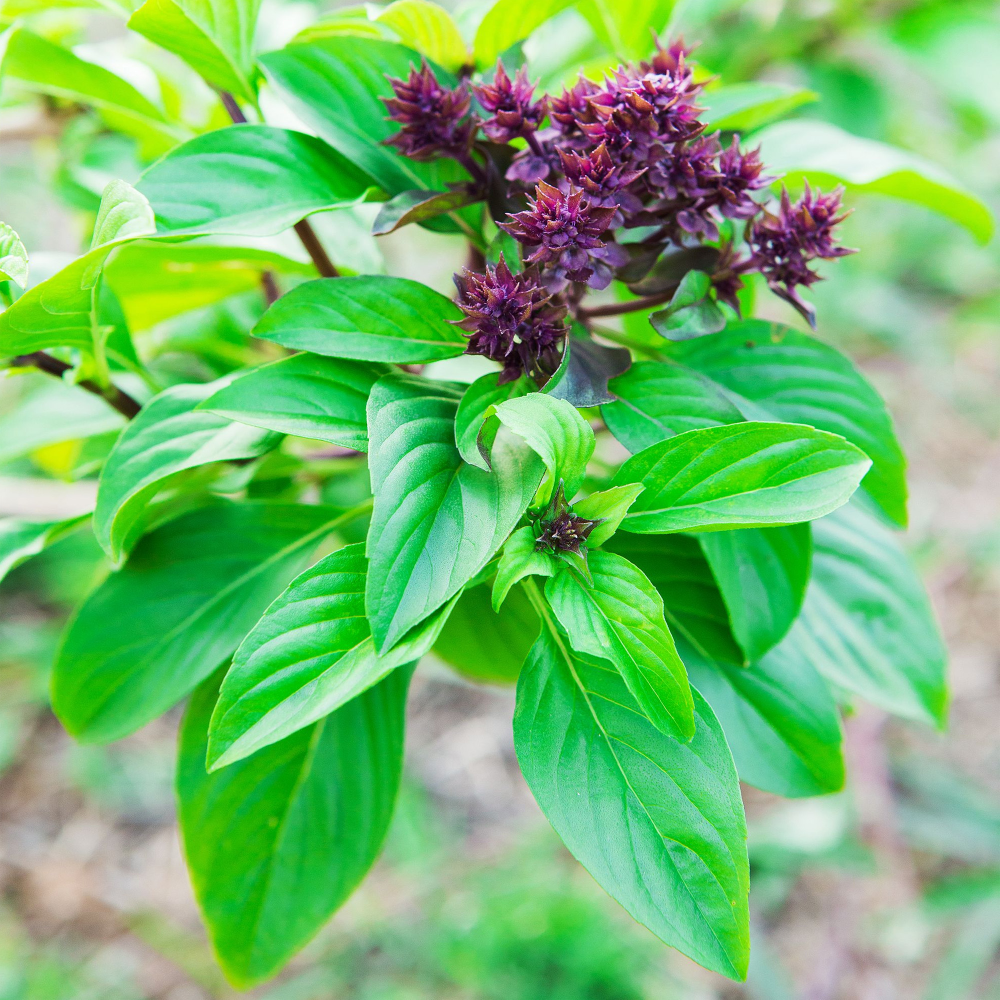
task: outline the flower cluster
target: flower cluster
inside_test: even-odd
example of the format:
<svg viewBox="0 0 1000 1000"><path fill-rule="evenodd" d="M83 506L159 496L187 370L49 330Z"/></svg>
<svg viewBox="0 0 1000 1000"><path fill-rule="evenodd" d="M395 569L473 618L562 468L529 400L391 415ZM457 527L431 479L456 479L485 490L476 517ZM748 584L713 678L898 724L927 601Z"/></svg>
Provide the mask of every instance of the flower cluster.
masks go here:
<svg viewBox="0 0 1000 1000"><path fill-rule="evenodd" d="M599 524L603 523L602 519L595 520L587 519L573 513L566 499L563 483L561 481L545 509L536 515L536 551L545 551L557 554L581 554L581 547L585 545L590 535Z"/></svg>
<svg viewBox="0 0 1000 1000"><path fill-rule="evenodd" d="M559 95L538 97L523 67L512 79L500 62L490 83L442 85L426 62L405 80L391 80L394 96L385 100L390 119L402 128L387 141L412 158L452 157L464 165L473 179L471 184L490 206L498 226L521 244L524 271L504 259L484 273L465 272L456 278L471 352L502 362L506 381L526 372L541 383L557 368L570 312L583 320L587 311L578 306L587 288L605 289L616 276L635 284L660 255L709 243L718 250L711 284L716 297L737 310L744 276L754 271L812 322L812 310L797 291L819 279L810 263L854 252L837 245L832 231L843 218L840 190L824 195L808 190L794 203L785 190L776 211L766 209L767 190L773 182L756 150L743 151L736 135L724 147L717 134L707 135L696 103L703 88L695 79L687 48L680 42L658 48L650 61L619 68L599 83L581 77ZM661 290L659 303L669 301L671 289Z"/></svg>

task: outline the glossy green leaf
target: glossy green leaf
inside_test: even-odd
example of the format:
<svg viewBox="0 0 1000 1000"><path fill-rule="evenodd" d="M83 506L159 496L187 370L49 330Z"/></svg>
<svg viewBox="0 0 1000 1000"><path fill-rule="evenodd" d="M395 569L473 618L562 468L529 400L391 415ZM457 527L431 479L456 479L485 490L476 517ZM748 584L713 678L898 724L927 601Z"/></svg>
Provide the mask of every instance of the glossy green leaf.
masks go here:
<svg viewBox="0 0 1000 1000"><path fill-rule="evenodd" d="M457 25L447 10L437 4L422 0L395 0L378 15L377 21L391 28L404 44L408 45L439 65L454 72L472 61Z"/></svg>
<svg viewBox="0 0 1000 1000"><path fill-rule="evenodd" d="M578 0L578 6L590 22L598 36L613 53L623 60L648 56L653 48L653 34L662 34L678 0Z"/></svg>
<svg viewBox="0 0 1000 1000"><path fill-rule="evenodd" d="M670 353L678 362L701 373L723 389L749 420L779 420L810 425L842 436L861 449L873 460L863 485L891 519L904 526L906 521L905 459L897 441L892 421L880 396L843 354L813 337L780 325L753 320L734 324L716 336L673 346Z"/></svg>
<svg viewBox="0 0 1000 1000"><path fill-rule="evenodd" d="M181 836L194 890L218 958L232 984L245 989L273 975L307 942L350 895L376 859L391 819L401 773L408 670L396 672L322 721L221 771L206 774L205 761L209 722L219 681L210 678L193 696L181 728L177 783Z"/></svg>
<svg viewBox="0 0 1000 1000"><path fill-rule="evenodd" d="M745 822L735 767L719 723L703 699L694 692L696 732L687 744L665 737L642 714L618 672L605 663L572 653L552 626L543 631L520 675L514 721L515 748L523 774L543 812L570 850L601 886L654 934L708 968L737 979L745 977L749 953L748 876Z"/></svg>
<svg viewBox="0 0 1000 1000"><path fill-rule="evenodd" d="M478 66L487 69L493 66L500 55L516 43L528 37L535 29L558 13L574 4L577 0L496 0L479 24L474 41L475 60Z"/></svg>
<svg viewBox="0 0 1000 1000"><path fill-rule="evenodd" d="M518 582L530 576L553 577L562 565L550 551L537 551L535 531L531 526L525 526L514 531L504 545L498 565L492 596L492 606L494 610L499 611L512 587Z"/></svg>
<svg viewBox="0 0 1000 1000"><path fill-rule="evenodd" d="M526 377L499 385L500 372L483 375L470 385L463 395L456 414L456 442L463 459L468 463L487 470L489 465L479 448L479 436L490 408L512 398L524 395L532 389Z"/></svg>
<svg viewBox="0 0 1000 1000"><path fill-rule="evenodd" d="M129 18L128 26L154 43L180 57L211 85L255 103L256 95L253 48L260 0L146 0Z"/></svg>
<svg viewBox="0 0 1000 1000"><path fill-rule="evenodd" d="M857 192L884 194L924 206L964 226L983 244L991 238L994 225L992 214L986 204L938 165L907 151L876 141L852 135L832 124L816 120L798 120L772 125L753 138L761 144L762 158L771 170L785 174L787 184L804 178L815 184L828 187L840 183Z"/></svg>
<svg viewBox="0 0 1000 1000"><path fill-rule="evenodd" d="M253 335L292 348L329 356L379 362L413 363L456 357L464 352L467 341L453 322L461 317L461 312L449 299L418 282L409 279L380 276L359 276L346 278L321 279L300 285L277 301L265 314L253 330Z"/></svg>
<svg viewBox="0 0 1000 1000"><path fill-rule="evenodd" d="M602 545L615 534L626 514L645 487L640 484L627 484L591 494L587 497L574 503L573 508L575 514L586 519L600 521L587 538L588 548L595 548Z"/></svg>
<svg viewBox="0 0 1000 1000"><path fill-rule="evenodd" d="M199 410L208 411L242 423L279 432L323 441L360 451L367 451L366 405L372 386L388 369L380 366L302 353L254 369L228 383L199 405Z"/></svg>
<svg viewBox="0 0 1000 1000"><path fill-rule="evenodd" d="M123 180L113 180L104 188L92 238L91 249L119 241L154 234L156 227L151 207L145 196Z"/></svg>
<svg viewBox="0 0 1000 1000"><path fill-rule="evenodd" d="M654 445L626 460L611 484L641 483L646 487L622 522L622 530L643 533L758 527L795 523L820 517L847 502L872 462L862 452L838 436L801 425L749 422L689 431Z"/></svg>
<svg viewBox="0 0 1000 1000"><path fill-rule="evenodd" d="M638 567L616 553L597 550L589 553L588 562L592 582L586 582L571 571L562 571L545 584L545 595L575 651L609 660L619 671L645 717L663 732L687 741L695 732L694 711L686 672L664 618L663 604L659 594Z"/></svg>
<svg viewBox="0 0 1000 1000"><path fill-rule="evenodd" d="M0 582L12 570L81 526L89 517L85 516L58 521L37 522L14 518L0 518Z"/></svg>
<svg viewBox="0 0 1000 1000"><path fill-rule="evenodd" d="M17 233L6 223L0 222L0 281L12 281L22 289L26 287L29 267L27 252Z"/></svg>
<svg viewBox="0 0 1000 1000"><path fill-rule="evenodd" d="M896 714L943 725L947 714L946 653L927 595L915 570L893 534L855 503L813 524L814 545L813 572L802 613L798 641L799 648L829 680Z"/></svg>
<svg viewBox="0 0 1000 1000"><path fill-rule="evenodd" d="M94 518L95 536L113 561L119 562L134 538L147 504L167 478L181 471L216 462L252 458L271 450L280 440L278 435L196 408L219 388L218 383L175 385L154 397L126 427L107 460L100 479Z"/></svg>
<svg viewBox="0 0 1000 1000"><path fill-rule="evenodd" d="M699 96L698 104L706 110L698 117L707 124L709 132L717 129L740 132L749 132L804 105L819 100L819 95L813 91L787 84L768 81L755 81L709 89Z"/></svg>
<svg viewBox="0 0 1000 1000"><path fill-rule="evenodd" d="M214 233L262 235L277 234L311 213L353 205L364 199L372 183L357 167L320 140L303 133L262 125L236 125L210 132L184 143L152 166L141 177L137 188L147 197L155 213L158 230L162 233Z"/></svg>
<svg viewBox="0 0 1000 1000"><path fill-rule="evenodd" d="M451 609L447 607L409 635L386 656L376 656L365 612L365 584L368 565L360 542L330 554L299 575L270 606L239 647L223 683L211 725L207 762L210 769L228 766L329 715L408 661L416 661L434 642Z"/></svg>
<svg viewBox="0 0 1000 1000"><path fill-rule="evenodd" d="M371 480L376 501L366 547L369 560L367 607L377 650L384 653L410 630L453 597L482 569L518 523L542 478L542 462L519 440L500 431L493 446L490 473L464 463L454 441L454 422L461 391L448 384L431 382L405 375L388 375L374 386L368 404Z"/></svg>
<svg viewBox="0 0 1000 1000"><path fill-rule="evenodd" d="M466 589L458 599L434 646L433 653L465 677L480 683L512 684L516 681L522 665L539 632L539 618L522 588L514 588L499 611L493 611L489 586L482 584Z"/></svg>
<svg viewBox="0 0 1000 1000"><path fill-rule="evenodd" d="M461 208L481 200L477 194L466 187L461 187L454 191L440 192L424 190L404 191L383 204L372 225L372 233L377 236L386 235L410 224L429 220L456 209Z"/></svg>
<svg viewBox="0 0 1000 1000"><path fill-rule="evenodd" d="M782 527L704 533L698 538L727 607L733 632L749 661L756 661L784 638L801 609L811 570L812 540L809 524L798 524Z"/></svg>
<svg viewBox="0 0 1000 1000"><path fill-rule="evenodd" d="M54 669L52 694L54 709L69 732L86 743L121 739L171 707L229 657L269 604L301 569L321 539L334 529L336 512L318 506L263 502L216 503L172 520L143 538L122 570L113 574L88 597L68 626Z"/></svg>
<svg viewBox="0 0 1000 1000"><path fill-rule="evenodd" d="M608 386L617 400L602 406L602 415L610 431L629 451L636 453L667 438L688 430L739 422L744 417L718 387L701 375L670 362L638 361L626 372L611 381Z"/></svg>

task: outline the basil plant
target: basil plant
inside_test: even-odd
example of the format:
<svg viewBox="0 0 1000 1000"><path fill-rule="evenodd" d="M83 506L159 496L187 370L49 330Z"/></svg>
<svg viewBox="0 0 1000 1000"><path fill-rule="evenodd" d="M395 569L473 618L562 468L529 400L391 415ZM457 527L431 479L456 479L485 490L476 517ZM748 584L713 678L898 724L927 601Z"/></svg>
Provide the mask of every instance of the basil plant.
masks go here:
<svg viewBox="0 0 1000 1000"><path fill-rule="evenodd" d="M748 971L750 886L741 782L787 797L825 795L844 786L841 719L857 698L933 726L945 722L944 651L922 586L897 537L907 518L905 461L883 400L847 357L817 336L808 288L848 252L836 234L853 191L873 190L933 206L984 236L990 220L977 200L917 158L804 118L774 122L814 96L777 83L725 85L670 30L670 4L501 0L459 21L428 0L342 9L267 52L252 0L149 0L127 17L169 95L191 88L202 102L151 98L115 72L52 41L30 19L5 29L4 86L11 99L71 102L60 122L93 150L110 137L129 149L137 172L103 187L87 252L32 284L27 250L9 225L0 231L0 351L9 374L49 380L64 409L37 432L75 444L63 478L98 479L93 514L65 522L0 523L0 567L9 568L71 532L94 532L107 569L67 625L52 676L52 707L80 742L117 741L185 701L177 771L180 828L191 878L217 958L234 984L246 987L276 974L350 895L379 855L401 779L407 687L422 656L432 654L471 682L517 685L512 729L521 770L539 806L573 855L637 921L705 967L738 980ZM450 290L382 272L366 249L388 234L465 259ZM549 18L573 16L590 37L586 57L564 45ZM760 309L803 320L802 329L752 317ZM155 62L156 45L181 58Z"/></svg>

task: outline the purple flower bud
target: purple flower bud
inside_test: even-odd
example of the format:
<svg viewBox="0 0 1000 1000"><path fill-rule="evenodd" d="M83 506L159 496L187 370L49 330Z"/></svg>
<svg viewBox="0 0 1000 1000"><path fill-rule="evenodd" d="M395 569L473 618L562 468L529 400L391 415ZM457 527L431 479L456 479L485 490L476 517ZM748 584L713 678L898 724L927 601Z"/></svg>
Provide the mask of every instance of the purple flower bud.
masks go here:
<svg viewBox="0 0 1000 1000"><path fill-rule="evenodd" d="M636 76L651 74L672 76L685 87L688 96L693 97L702 90L702 86L694 83L692 68L687 65L687 60L694 48L686 46L682 38L678 38L665 49L659 39L656 40L656 52L650 61L640 62Z"/></svg>
<svg viewBox="0 0 1000 1000"><path fill-rule="evenodd" d="M502 254L496 268L487 267L485 274L465 270L454 278L459 291L458 304L467 317L457 324L470 333L467 353L485 356L504 365L500 384L515 380L524 372L541 384L559 365L562 343L566 333L567 306L552 300L551 295L540 282L537 269L530 268L517 275L512 274Z"/></svg>
<svg viewBox="0 0 1000 1000"><path fill-rule="evenodd" d="M547 521L542 521L542 530L536 541L536 551L570 552L579 554L582 546L600 521L585 519L566 510Z"/></svg>
<svg viewBox="0 0 1000 1000"><path fill-rule="evenodd" d="M751 192L767 188L776 178L769 176L762 176L764 165L761 160L759 147L746 153L740 151L738 138L734 136L730 145L719 157L719 179L712 198L724 216L735 219L749 219L758 213L760 206L751 196Z"/></svg>
<svg viewBox="0 0 1000 1000"><path fill-rule="evenodd" d="M385 144L396 146L403 154L415 160L428 160L440 155L465 155L469 149L477 123L469 114L471 99L468 88L464 82L454 89L442 87L425 59L419 72L412 67L408 80L389 78L395 97L382 99L389 112L389 119L403 126L399 132L385 140Z"/></svg>
<svg viewBox="0 0 1000 1000"><path fill-rule="evenodd" d="M597 94L600 90L599 86L581 74L572 88L563 90L562 96L550 98L550 115L553 126L560 130L566 137L581 136L578 121L588 121L593 119L588 102L590 97Z"/></svg>
<svg viewBox="0 0 1000 1000"><path fill-rule="evenodd" d="M678 143L668 147L658 146L651 154L646 183L655 191L670 201L695 202L713 194L717 189L722 177L717 160L721 149L716 136L700 138L690 143Z"/></svg>
<svg viewBox="0 0 1000 1000"><path fill-rule="evenodd" d="M615 208L592 205L583 191L572 186L565 192L542 181L537 187L534 199L529 200L529 210L509 216L511 221L499 225L525 246L535 249L527 259L529 263L546 265L545 282L552 291L559 291L570 281L587 282L594 288L607 287L612 277L612 269L627 262L627 253L614 242L605 243L601 237L608 229L615 215Z"/></svg>
<svg viewBox="0 0 1000 1000"><path fill-rule="evenodd" d="M535 86L529 83L526 70L522 67L511 82L502 63L498 60L494 82L473 88L475 95L482 105L492 115L480 126L488 138L497 143L509 143L514 139L537 131L546 113L546 100L532 101Z"/></svg>
<svg viewBox="0 0 1000 1000"><path fill-rule="evenodd" d="M623 224L625 214L633 214L642 208L641 200L629 188L644 173L643 169L630 169L624 165L613 161L604 143L588 154L582 154L570 151L558 150L564 177L558 185L565 194L573 188L582 190L590 204L597 207L615 209L615 214L608 228L618 228Z"/></svg>

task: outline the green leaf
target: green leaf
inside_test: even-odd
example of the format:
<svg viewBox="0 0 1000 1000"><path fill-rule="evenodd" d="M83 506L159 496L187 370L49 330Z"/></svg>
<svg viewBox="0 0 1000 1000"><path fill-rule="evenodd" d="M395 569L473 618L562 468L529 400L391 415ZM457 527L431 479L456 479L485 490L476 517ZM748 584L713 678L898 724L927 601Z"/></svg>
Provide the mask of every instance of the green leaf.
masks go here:
<svg viewBox="0 0 1000 1000"><path fill-rule="evenodd" d="M660 335L669 340L683 340L700 337L719 332L726 326L726 319L719 306L709 296L711 285L709 275L699 270L690 270L682 278L668 306L651 314L649 318L652 326Z"/></svg>
<svg viewBox="0 0 1000 1000"><path fill-rule="evenodd" d="M374 386L368 404L371 480L376 501L366 547L370 563L367 585L367 607L377 651L386 652L409 630L452 598L483 568L517 524L541 480L542 464L533 452L516 439L499 432L492 453L492 472L487 472L464 463L454 441L454 423L460 392L449 384L431 382L404 375L388 375Z"/></svg>
<svg viewBox="0 0 1000 1000"><path fill-rule="evenodd" d="M198 410L211 412L235 421L287 434L324 441L359 451L367 451L366 405L372 386L388 370L384 367L302 353L256 368L226 384L198 406Z"/></svg>
<svg viewBox="0 0 1000 1000"><path fill-rule="evenodd" d="M812 336L775 324L754 320L733 324L716 336L672 346L671 355L678 362L701 373L723 389L748 420L778 420L810 425L842 436L868 454L873 463L863 485L891 519L904 526L906 522L905 458L897 441L892 421L880 396L843 354Z"/></svg>
<svg viewBox="0 0 1000 1000"><path fill-rule="evenodd" d="M947 714L946 653L923 584L894 536L855 503L813 524L814 549L813 572L800 620L803 626L798 638L798 646L828 679L897 715L943 725Z"/></svg>
<svg viewBox="0 0 1000 1000"><path fill-rule="evenodd" d="M19 28L11 35L2 64L3 75L11 78L33 91L96 108L112 126L141 139L151 137L157 152L162 152L191 134L185 127L168 121L163 111L125 80L99 65L83 60L70 51L24 28Z"/></svg>
<svg viewBox="0 0 1000 1000"><path fill-rule="evenodd" d="M376 656L366 616L364 595L367 567L363 544L357 543L330 554L298 576L272 604L242 642L225 677L210 728L208 765L211 770L233 764L329 715L408 661L416 661L433 643L452 608L446 608L408 636L385 657Z"/></svg>
<svg viewBox="0 0 1000 1000"><path fill-rule="evenodd" d="M694 429L739 422L744 417L718 387L699 374L669 362L638 361L626 372L611 381L609 387L617 401L603 405L601 413L610 431L629 451L636 453L677 434Z"/></svg>
<svg viewBox="0 0 1000 1000"><path fill-rule="evenodd" d="M678 0L582 0L578 5L599 37L610 50L621 59L637 58L647 56L653 48L653 35L662 33Z"/></svg>
<svg viewBox="0 0 1000 1000"><path fill-rule="evenodd" d="M91 243L91 250L106 244L153 234L156 228L152 210L146 197L123 180L113 180L104 188Z"/></svg>
<svg viewBox="0 0 1000 1000"><path fill-rule="evenodd" d="M516 681L522 665L539 632L539 618L522 588L515 588L498 612L493 610L489 585L483 584L466 589L458 599L434 646L433 653L465 677L481 683L511 684Z"/></svg>
<svg viewBox="0 0 1000 1000"><path fill-rule="evenodd" d="M513 585L529 576L537 575L545 577L553 577L562 565L551 552L536 550L536 539L534 531L529 525L513 531L503 547L492 592L492 608L499 612Z"/></svg>
<svg viewBox="0 0 1000 1000"><path fill-rule="evenodd" d="M801 609L811 571L812 537L808 524L798 524L784 527L705 533L698 538L727 607L733 632L749 661L756 661L784 638Z"/></svg>
<svg viewBox="0 0 1000 1000"><path fill-rule="evenodd" d="M596 548L602 545L616 533L624 517L645 487L640 484L628 484L595 493L573 504L574 513L583 518L602 521L592 531L587 540L588 548Z"/></svg>
<svg viewBox="0 0 1000 1000"><path fill-rule="evenodd" d="M798 120L774 124L754 137L760 143L762 158L771 170L783 172L789 184L806 179L815 184L825 186L842 183L854 192L884 194L924 206L965 227L982 243L988 242L993 232L993 217L987 205L937 165L914 154L880 142L855 136L829 123L812 120Z"/></svg>
<svg viewBox="0 0 1000 1000"><path fill-rule="evenodd" d="M662 599L641 570L622 556L596 549L588 554L588 565L593 581L588 583L570 571L563 571L547 581L544 594L576 652L607 659L618 669L644 716L663 732L683 740L690 739L695 731L693 703L685 669L665 621Z"/></svg>
<svg viewBox="0 0 1000 1000"><path fill-rule="evenodd" d="M860 451L840 437L802 425L748 422L689 431L652 446L626 460L611 485L641 482L646 488L622 522L622 530L643 533L758 527L787 524L818 518L847 502L872 462Z"/></svg>
<svg viewBox="0 0 1000 1000"><path fill-rule="evenodd" d="M252 331L253 335L292 348L329 356L379 362L413 363L456 357L464 352L467 341L453 322L461 318L461 311L446 297L422 284L409 279L383 276L359 276L321 279L300 285L274 303Z"/></svg>
<svg viewBox="0 0 1000 1000"><path fill-rule="evenodd" d="M88 515L58 521L36 522L14 518L0 518L0 582L13 569L77 529L88 519Z"/></svg>
<svg viewBox="0 0 1000 1000"><path fill-rule="evenodd" d="M461 208L481 200L476 193L467 189L460 188L454 191L440 192L423 190L403 191L383 204L372 225L372 234L377 236L389 234L406 225L429 220L456 209Z"/></svg>
<svg viewBox="0 0 1000 1000"><path fill-rule="evenodd" d="M392 29L402 42L426 56L430 60L451 71L456 72L472 60L457 25L449 13L444 8L427 0L395 0L379 14L376 20Z"/></svg>
<svg viewBox="0 0 1000 1000"><path fill-rule="evenodd" d="M17 233L5 223L0 222L0 281L12 281L22 289L26 287L29 269L27 252Z"/></svg>
<svg viewBox="0 0 1000 1000"><path fill-rule="evenodd" d="M280 232L312 213L353 205L365 199L372 181L349 161L320 140L303 133L262 125L234 125L196 137L175 149L151 167L141 177L137 188L147 197L155 213L158 230L162 233L214 233L268 235Z"/></svg>
<svg viewBox="0 0 1000 1000"><path fill-rule="evenodd" d="M147 504L169 477L181 471L216 462L252 458L273 449L280 440L275 434L196 408L219 388L219 383L175 385L150 400L127 426L107 459L100 479L94 518L94 530L98 541L114 562L119 562L136 535Z"/></svg>
<svg viewBox="0 0 1000 1000"><path fill-rule="evenodd" d="M491 411L506 428L524 440L544 462L547 472L535 501L539 504L546 504L562 480L567 498L572 498L583 483L588 463L594 452L595 438L592 428L573 406L564 400L536 392L495 404Z"/></svg>
<svg viewBox="0 0 1000 1000"><path fill-rule="evenodd" d="M88 597L69 625L53 671L53 708L69 732L86 743L121 739L171 707L228 658L271 602L303 566L321 539L335 527L335 512L321 507L297 504L248 502L212 504L171 521L142 538L125 567L112 575Z"/></svg>
<svg viewBox="0 0 1000 1000"><path fill-rule="evenodd" d="M482 376L470 385L463 395L456 414L456 442L463 459L470 464L488 471L489 465L479 448L479 435L491 407L512 398L527 394L532 388L526 377L499 385L500 372L495 372Z"/></svg>
<svg viewBox="0 0 1000 1000"><path fill-rule="evenodd" d="M606 347L595 342L588 337L574 335L566 338L563 360L559 368L545 386L543 391L555 398L564 399L576 407L585 408L613 402L614 398L608 388L610 380L626 371L632 363L628 349Z"/></svg>
<svg viewBox="0 0 1000 1000"><path fill-rule="evenodd" d="M543 812L570 850L600 885L654 934L708 968L737 979L745 976L749 954L748 877L745 822L735 767L720 726L704 700L694 691L696 732L687 744L665 737L642 714L617 671L596 660L572 653L550 624L536 644L519 677L514 724L515 747L523 774Z"/></svg>
<svg viewBox="0 0 1000 1000"><path fill-rule="evenodd" d="M709 89L699 96L698 104L705 109L699 117L706 124L709 131L719 129L727 131L749 132L806 104L819 100L819 95L813 91L777 82L749 82Z"/></svg>
<svg viewBox="0 0 1000 1000"><path fill-rule="evenodd" d="M326 719L247 759L218 772L205 773L208 727L219 683L213 677L193 696L181 728L177 783L180 831L193 886L216 954L232 984L245 989L273 975L311 938L354 890L377 857L391 818L401 776L405 704L409 672L397 671Z"/></svg>
<svg viewBox="0 0 1000 1000"><path fill-rule="evenodd" d="M214 87L234 94L256 104L256 87L253 50L260 0L147 0L130 16L128 26L154 43L178 56Z"/></svg>
<svg viewBox="0 0 1000 1000"><path fill-rule="evenodd" d="M575 4L576 0L497 0L488 11L478 27L473 45L477 66L487 69L493 66L500 55L516 43L526 38L543 23L563 10Z"/></svg>

